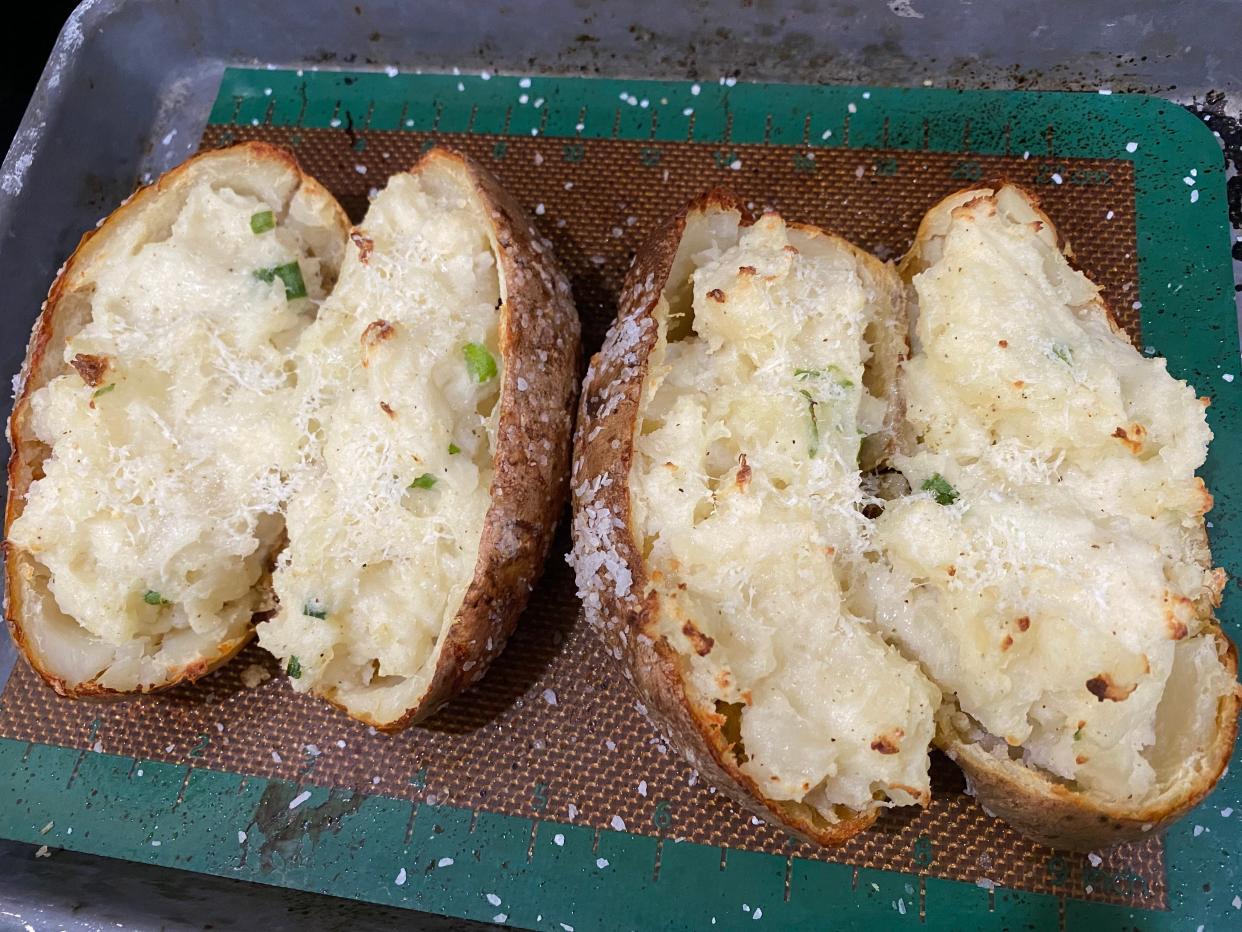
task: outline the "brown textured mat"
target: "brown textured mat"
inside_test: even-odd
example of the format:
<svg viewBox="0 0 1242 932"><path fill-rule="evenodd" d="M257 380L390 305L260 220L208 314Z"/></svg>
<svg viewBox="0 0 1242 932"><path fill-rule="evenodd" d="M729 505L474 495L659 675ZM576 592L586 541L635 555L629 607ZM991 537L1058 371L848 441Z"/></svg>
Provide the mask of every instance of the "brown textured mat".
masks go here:
<svg viewBox="0 0 1242 932"><path fill-rule="evenodd" d="M242 686L241 674L256 664L276 675L275 663L253 645L228 667L194 687L126 703L98 705L59 699L19 663L0 704L0 736L333 786L519 816L610 827L708 844L813 858L1154 908L1167 906L1163 846L1158 838L1113 849L1098 862L1034 845L986 814L966 795L959 771L939 755L933 755L933 803L926 811L892 811L842 849L831 851L796 841L755 819L705 784L647 723L627 682L578 619L563 527L544 577L512 643L480 684L426 725L392 737L380 736L316 701L293 693L277 675L253 689ZM1123 323L1135 333L1137 281L1133 178L1129 161L1069 160L1060 184L1023 158L819 148L810 160L801 149L661 142L658 159L640 142L441 134L436 140L462 148L492 168L537 219L573 280L588 353L596 350L615 311L614 298L635 247L659 219L711 185L727 184L759 208L774 206L787 217L824 226L885 258L897 256L908 246L919 218L939 198L980 178L1008 178L1034 188ZM253 138L292 146L307 169L332 189L356 221L365 210L367 191L415 160L429 136L411 133L249 127L208 127L204 147Z"/></svg>

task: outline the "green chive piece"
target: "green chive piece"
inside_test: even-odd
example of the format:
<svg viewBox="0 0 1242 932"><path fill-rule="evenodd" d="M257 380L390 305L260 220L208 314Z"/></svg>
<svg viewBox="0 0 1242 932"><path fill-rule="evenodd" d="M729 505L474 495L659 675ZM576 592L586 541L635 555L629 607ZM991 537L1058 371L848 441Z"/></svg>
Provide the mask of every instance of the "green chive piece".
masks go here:
<svg viewBox="0 0 1242 932"><path fill-rule="evenodd" d="M169 604L168 600L164 599L160 593L154 590L147 590L143 596L143 600L146 604L155 606Z"/></svg>
<svg viewBox="0 0 1242 932"><path fill-rule="evenodd" d="M1054 344L1051 351L1054 356L1063 362L1067 366L1073 366L1073 358L1071 348L1063 344Z"/></svg>
<svg viewBox="0 0 1242 932"><path fill-rule="evenodd" d="M116 388L116 383L112 383L97 389L92 394L92 398L98 398L112 391Z"/></svg>
<svg viewBox="0 0 1242 932"><path fill-rule="evenodd" d="M1081 741L1083 734L1083 729L1079 728L1073 735L1073 741Z"/></svg>
<svg viewBox="0 0 1242 932"><path fill-rule="evenodd" d="M285 295L287 300L292 300L307 297L306 286L297 260L285 264L269 268L258 269L254 271L254 277L266 283L270 283L277 278L281 279L285 287Z"/></svg>
<svg viewBox="0 0 1242 932"><path fill-rule="evenodd" d="M456 455L461 452L460 448L454 443L450 443L448 446L448 451L449 455Z"/></svg>
<svg viewBox="0 0 1242 932"><path fill-rule="evenodd" d="M411 490L416 489L431 489L436 483L438 479L429 473L424 473L412 482L407 488Z"/></svg>
<svg viewBox="0 0 1242 932"><path fill-rule="evenodd" d="M317 600L311 600L304 603L303 615L318 619L326 619L327 615L327 609Z"/></svg>
<svg viewBox="0 0 1242 932"><path fill-rule="evenodd" d="M816 409L818 403L812 395L806 390L800 390L800 394L807 400L810 417L810 442L809 457L814 458L817 454L819 446L820 438L819 428Z"/></svg>
<svg viewBox="0 0 1242 932"><path fill-rule="evenodd" d="M286 674L291 678L297 679L301 677L302 673L302 668L298 656L291 656L287 664L286 670Z"/></svg>
<svg viewBox="0 0 1242 932"><path fill-rule="evenodd" d="M959 494L939 473L935 473L923 482L920 490L931 492L936 502L943 506L950 506L959 498Z"/></svg>
<svg viewBox="0 0 1242 932"><path fill-rule="evenodd" d="M498 372L495 360L486 347L479 343L471 343L465 345L463 349L467 370L474 383L483 384L497 376Z"/></svg>
<svg viewBox="0 0 1242 932"><path fill-rule="evenodd" d="M276 224L273 212L270 210L264 210L253 214L250 218L250 227L253 233L257 235L274 229Z"/></svg>
<svg viewBox="0 0 1242 932"><path fill-rule="evenodd" d="M823 369L809 368L795 368L794 373L795 378L800 381L811 379L831 378L836 384L843 388L852 388L854 384L836 365L830 364Z"/></svg>

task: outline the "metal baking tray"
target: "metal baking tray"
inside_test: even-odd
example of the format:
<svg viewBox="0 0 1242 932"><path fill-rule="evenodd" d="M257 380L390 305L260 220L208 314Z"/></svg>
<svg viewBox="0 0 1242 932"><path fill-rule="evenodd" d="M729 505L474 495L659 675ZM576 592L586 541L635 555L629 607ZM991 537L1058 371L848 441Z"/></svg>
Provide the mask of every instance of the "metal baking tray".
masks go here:
<svg viewBox="0 0 1242 932"><path fill-rule="evenodd" d="M1242 76L1220 24L1233 14L1228 3L1199 3L1190 17L1152 3L1096 5L1091 23L1076 6L912 2L780 5L750 2L688 5L577 3L474 4L372 3L352 7L321 3L187 2L177 4L118 0L84 3L67 22L0 174L0 270L9 286L0 345L8 372L16 372L31 322L48 283L78 236L142 181L177 163L197 147L227 66L505 73L816 83L1154 92L1189 106L1219 132L1235 165L1241 140L1236 120ZM264 925L318 928L348 920L355 928L390 924L394 914L381 908L330 900L312 909L313 896L76 854L31 861L31 847L5 842L0 854L13 869L0 871L0 924L92 928L105 921L180 929L209 922L247 927L262 915ZM14 661L11 644L0 641L0 680ZM174 904L191 896L197 905L191 916ZM1231 201L1238 224L1236 178ZM436 927L453 927L453 920L435 919Z"/></svg>

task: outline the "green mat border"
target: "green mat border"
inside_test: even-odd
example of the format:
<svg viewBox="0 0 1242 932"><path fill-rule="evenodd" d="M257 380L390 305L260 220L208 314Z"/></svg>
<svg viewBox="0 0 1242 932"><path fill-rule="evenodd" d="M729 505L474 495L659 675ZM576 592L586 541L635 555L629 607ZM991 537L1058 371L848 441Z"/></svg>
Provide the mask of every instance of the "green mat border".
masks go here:
<svg viewBox="0 0 1242 932"><path fill-rule="evenodd" d="M723 870L719 848L619 832L336 791L191 767L0 739L0 797L16 801L0 808L0 835L23 841L533 929L754 928L756 920L786 927L867 928L924 922L928 928L1235 928L1242 920L1242 883L1231 863L1242 837L1242 776L1229 772L1208 802L1167 834L1169 911L1150 911L837 864L730 850ZM1223 165L1219 143L1198 119L1174 103L1145 96L833 87L466 75L427 75L230 68L225 72L210 123L322 127L348 124L360 135L372 130L649 140L654 153L663 141L694 139L727 158L729 145L764 142L803 150L831 147L961 152L967 179L970 153L1031 155L1031 184L1094 182L1059 170L1064 157L1129 158L1135 171L1141 309L1145 347L1168 358L1171 371L1214 399L1208 417L1217 436L1202 474L1217 498L1210 529L1216 559L1235 578L1242 569L1242 547L1232 529L1242 494L1240 400L1239 358ZM1235 630L1242 601L1234 594L1221 611L1227 629ZM274 814L259 827L254 815L262 803ZM311 795L293 809L286 808L304 789Z"/></svg>

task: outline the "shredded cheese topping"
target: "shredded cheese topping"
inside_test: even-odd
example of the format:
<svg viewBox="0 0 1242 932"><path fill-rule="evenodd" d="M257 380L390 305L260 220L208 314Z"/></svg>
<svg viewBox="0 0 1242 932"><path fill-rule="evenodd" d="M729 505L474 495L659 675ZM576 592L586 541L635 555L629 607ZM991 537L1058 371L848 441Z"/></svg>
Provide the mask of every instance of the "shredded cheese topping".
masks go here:
<svg viewBox="0 0 1242 932"><path fill-rule="evenodd" d="M1211 436L1201 403L1187 384L1170 376L1164 360L1144 358L1109 325L1095 286L1067 263L1046 225L1021 194L1004 188L996 195L950 206L928 218L933 235L915 260L918 312L904 384L914 445L895 461L914 491L889 505L877 523L877 554L866 595L853 604L876 619L957 703L956 727L1001 756L1023 762L1082 790L1117 800L1140 800L1160 791L1187 762L1159 757L1163 696L1184 691L1170 686L1172 670L1196 668L1180 655L1215 654L1212 641L1196 637L1209 619L1221 582L1208 567L1201 515L1211 503L1194 470L1203 463ZM952 504L940 504L930 490L939 478L957 494ZM1218 675L1204 685L1227 692Z"/></svg>
<svg viewBox="0 0 1242 932"><path fill-rule="evenodd" d="M66 369L31 396L33 433L50 451L9 534L10 543L33 557L36 595L48 624L28 630L50 672L74 684L96 679L103 686L125 691L161 683L174 671L243 636L263 594L255 588L281 535L287 468L296 460L300 433L287 415L294 393L291 348L311 318L333 268L323 268L309 238L318 239L303 223L286 223L291 207L279 190L240 190L200 165L175 206L164 204L112 233L116 245L69 281L69 302L83 302L84 326L70 336L62 352ZM254 272L295 261L310 296L289 300L282 279L263 281ZM272 210L278 220L273 230L252 232L251 217Z"/></svg>
<svg viewBox="0 0 1242 932"><path fill-rule="evenodd" d="M691 217L681 247L691 260L674 263L690 281L670 280L654 315L660 333L648 361L630 481L634 525L661 601L659 631L682 654L691 702L720 719L727 734L741 722L733 754L766 797L809 805L826 821L837 821L840 805L855 811L927 800L928 754L938 690L868 623L845 608L846 589L868 543L858 462L861 439L882 426L885 404L865 389L862 372L872 350L863 334L876 317L889 312L850 248L824 235L787 227L777 215L766 215L750 228Z"/></svg>
<svg viewBox="0 0 1242 932"><path fill-rule="evenodd" d="M488 505L503 367L498 332L501 281L485 210L473 190L441 170L429 169L418 175L396 174L373 201L343 265L340 280L298 348L297 426L305 437L300 472L287 511L289 546L281 555L274 580L280 604L278 616L258 627L261 645L288 662L297 657L301 675L291 680L296 690L316 692L383 723L395 720L418 700L434 668L441 636L456 615L473 574Z"/></svg>

